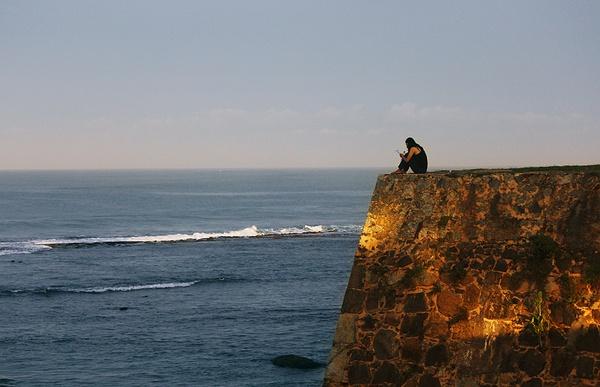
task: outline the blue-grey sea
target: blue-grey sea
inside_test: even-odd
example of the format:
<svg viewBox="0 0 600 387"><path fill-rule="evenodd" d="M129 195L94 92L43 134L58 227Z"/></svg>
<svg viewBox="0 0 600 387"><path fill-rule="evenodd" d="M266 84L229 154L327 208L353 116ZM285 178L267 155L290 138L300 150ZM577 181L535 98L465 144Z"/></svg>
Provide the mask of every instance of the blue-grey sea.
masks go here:
<svg viewBox="0 0 600 387"><path fill-rule="evenodd" d="M325 369L301 370L275 367L270 361L275 356L292 353L326 363L354 252L379 170L261 170L0 172L0 385L207 386L319 386Z"/></svg>

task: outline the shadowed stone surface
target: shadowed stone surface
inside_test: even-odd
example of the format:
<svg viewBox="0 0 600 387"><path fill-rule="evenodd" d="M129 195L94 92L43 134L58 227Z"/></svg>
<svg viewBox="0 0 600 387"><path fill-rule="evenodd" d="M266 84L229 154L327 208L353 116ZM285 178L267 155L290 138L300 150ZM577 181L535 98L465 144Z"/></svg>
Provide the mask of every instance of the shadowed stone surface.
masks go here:
<svg viewBox="0 0 600 387"><path fill-rule="evenodd" d="M389 362L383 362L376 370L372 382L374 384L389 383L396 384L399 382L403 381L402 376L394 364Z"/></svg>
<svg viewBox="0 0 600 387"><path fill-rule="evenodd" d="M566 339L559 329L553 328L549 330L549 332L548 337L550 345L553 347L561 347L565 346L567 342Z"/></svg>
<svg viewBox="0 0 600 387"><path fill-rule="evenodd" d="M438 344L433 346L427 351L425 363L426 366L438 366L443 364L448 361L448 353L447 348L445 344Z"/></svg>
<svg viewBox="0 0 600 387"><path fill-rule="evenodd" d="M539 345L539 337L533 330L528 327L527 327L519 334L518 341L519 345L523 346L524 347L534 347Z"/></svg>
<svg viewBox="0 0 600 387"><path fill-rule="evenodd" d="M368 366L364 364L356 363L358 364L353 364L349 367L348 372L348 379L350 384L365 384L369 383L371 379L370 370Z"/></svg>
<svg viewBox="0 0 600 387"><path fill-rule="evenodd" d="M350 276L324 382L324 386L496 386L513 385L530 386L595 386L600 378L600 278L593 277L600 250L600 166L586 168L556 168L544 170L488 171L483 170L433 174L380 176L374 191Z"/></svg>
<svg viewBox="0 0 600 387"><path fill-rule="evenodd" d="M404 307L404 311L408 313L413 312L426 312L428 309L424 293L418 293L414 294L409 294L406 298Z"/></svg>
<svg viewBox="0 0 600 387"><path fill-rule="evenodd" d="M370 351L362 348L354 348L350 353L350 360L353 361L372 361L373 359L373 352Z"/></svg>
<svg viewBox="0 0 600 387"><path fill-rule="evenodd" d="M587 351L591 352L600 353L600 330L597 325L593 325L584 330L584 333L578 336L576 342L576 349L582 351Z"/></svg>
<svg viewBox="0 0 600 387"><path fill-rule="evenodd" d="M574 353L566 350L559 350L553 353L552 356L551 366L550 373L553 376L568 376L571 371L575 365L576 358Z"/></svg>
<svg viewBox="0 0 600 387"><path fill-rule="evenodd" d="M586 356L582 356L577 359L576 368L577 376L584 378L593 378L594 364L594 358Z"/></svg>
<svg viewBox="0 0 600 387"><path fill-rule="evenodd" d="M352 313L356 313L362 311L362 305L365 297L364 292L358 290L349 288L346 292L342 306L342 312Z"/></svg>
<svg viewBox="0 0 600 387"><path fill-rule="evenodd" d="M433 376L429 374L424 374L419 380L419 387L441 387L439 380Z"/></svg>
<svg viewBox="0 0 600 387"><path fill-rule="evenodd" d="M375 356L379 359L388 359L396 356L399 349L399 343L394 332L390 330L380 330L376 335L374 339L373 345L375 352Z"/></svg>
<svg viewBox="0 0 600 387"><path fill-rule="evenodd" d="M425 313L421 313L414 315L407 315L403 318L401 326L401 333L405 334L407 337L422 336L424 333L424 322L428 315Z"/></svg>
<svg viewBox="0 0 600 387"><path fill-rule="evenodd" d="M521 387L542 387L543 385L541 379L537 378L533 378L535 379L530 379L526 381L521 384Z"/></svg>
<svg viewBox="0 0 600 387"><path fill-rule="evenodd" d="M421 338L406 338L403 343L402 348L402 358L417 364L420 362L422 355Z"/></svg>

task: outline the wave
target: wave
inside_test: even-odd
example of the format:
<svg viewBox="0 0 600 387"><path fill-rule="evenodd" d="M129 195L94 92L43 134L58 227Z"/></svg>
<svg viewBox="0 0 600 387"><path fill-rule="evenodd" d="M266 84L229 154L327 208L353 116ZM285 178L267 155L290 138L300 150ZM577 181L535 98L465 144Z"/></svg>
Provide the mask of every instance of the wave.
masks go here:
<svg viewBox="0 0 600 387"><path fill-rule="evenodd" d="M131 236L101 237L55 239L36 240L24 242L0 242L0 256L12 254L28 254L59 247L70 247L100 245L114 245L148 243L173 243L178 242L210 240L228 238L280 237L319 234L356 234L360 232L360 225L348 225L344 226L334 225L327 226L323 225L307 225L299 227L291 227L275 229L270 228L260 229L255 225L243 229L221 232L199 232L188 234L174 234Z"/></svg>
<svg viewBox="0 0 600 387"><path fill-rule="evenodd" d="M6 255L21 254L28 254L51 249L51 246L41 244L37 244L32 241L28 242L0 242L0 256Z"/></svg>
<svg viewBox="0 0 600 387"><path fill-rule="evenodd" d="M0 290L0 294L8 295L31 294L49 295L57 293L93 293L124 292L146 290L181 288L190 287L199 284L206 284L222 282L233 282L242 281L242 279L220 277L214 278L184 282L168 282L162 283L140 284L120 285L100 287L80 287L80 288L56 286L22 289Z"/></svg>

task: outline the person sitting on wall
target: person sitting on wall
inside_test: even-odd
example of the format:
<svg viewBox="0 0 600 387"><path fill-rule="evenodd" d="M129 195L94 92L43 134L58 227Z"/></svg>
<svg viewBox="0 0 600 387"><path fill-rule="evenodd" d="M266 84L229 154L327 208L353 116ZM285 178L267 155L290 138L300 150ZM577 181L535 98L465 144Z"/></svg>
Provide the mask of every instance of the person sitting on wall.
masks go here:
<svg viewBox="0 0 600 387"><path fill-rule="evenodd" d="M412 137L408 137L405 142L408 150L406 153L399 153L401 158L401 162L398 166L397 170L392 173L403 174L407 172L409 168L415 173L427 173L428 161L426 153L422 146L416 143Z"/></svg>

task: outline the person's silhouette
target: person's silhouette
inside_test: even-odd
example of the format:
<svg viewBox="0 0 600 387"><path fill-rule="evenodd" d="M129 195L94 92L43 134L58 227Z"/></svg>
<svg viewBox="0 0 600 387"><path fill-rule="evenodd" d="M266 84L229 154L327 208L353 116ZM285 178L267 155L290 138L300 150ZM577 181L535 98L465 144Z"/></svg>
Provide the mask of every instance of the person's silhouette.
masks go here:
<svg viewBox="0 0 600 387"><path fill-rule="evenodd" d="M427 173L428 161L426 153L422 146L416 143L412 137L406 138L406 146L408 151L405 153L400 153L401 161L397 170L393 172L401 174L407 172L409 168L415 173Z"/></svg>

